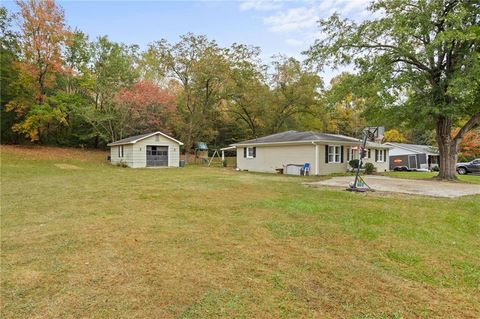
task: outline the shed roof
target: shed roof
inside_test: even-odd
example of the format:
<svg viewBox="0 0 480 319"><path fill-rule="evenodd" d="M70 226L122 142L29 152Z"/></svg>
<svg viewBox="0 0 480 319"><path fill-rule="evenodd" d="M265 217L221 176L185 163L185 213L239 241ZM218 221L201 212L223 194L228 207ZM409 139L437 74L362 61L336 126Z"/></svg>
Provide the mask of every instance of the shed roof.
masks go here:
<svg viewBox="0 0 480 319"><path fill-rule="evenodd" d="M132 136L107 144L107 146L113 146L129 144L134 144L139 141L158 134L163 136L173 141L178 143L179 145L183 145L183 143L166 134L159 131L155 132Z"/></svg>
<svg viewBox="0 0 480 319"><path fill-rule="evenodd" d="M439 155L437 148L427 145L407 144L403 143L387 142L388 143L384 143L393 147L397 147L406 150L411 151L415 153L423 154L423 153L431 155Z"/></svg>
<svg viewBox="0 0 480 319"><path fill-rule="evenodd" d="M362 144L360 139L337 134L322 133L310 131L305 132L292 130L284 132L270 135L254 139L244 141L232 144L234 146L246 145L267 144L282 144L297 143L320 142L328 142L347 143L357 145ZM385 148L391 148L381 144L369 142L370 147Z"/></svg>

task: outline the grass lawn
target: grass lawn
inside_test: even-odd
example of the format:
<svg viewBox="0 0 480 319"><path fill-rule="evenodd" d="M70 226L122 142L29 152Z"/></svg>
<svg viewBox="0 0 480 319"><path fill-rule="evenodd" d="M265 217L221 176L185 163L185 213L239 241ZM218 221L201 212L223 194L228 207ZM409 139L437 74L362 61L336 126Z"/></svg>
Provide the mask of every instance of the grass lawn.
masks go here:
<svg viewBox="0 0 480 319"><path fill-rule="evenodd" d="M47 148L29 149L1 146L1 318L383 318L480 318L480 196L447 199L370 193L358 194L324 188L305 188L300 182L315 179L239 172L229 169L190 166L183 169L130 169L111 166L104 162L105 153Z"/></svg>
<svg viewBox="0 0 480 319"><path fill-rule="evenodd" d="M430 179L438 175L438 172L414 172L416 171L408 172L404 172L392 171L390 172L382 173L382 175L392 177L408 179ZM470 174L466 175L457 175L459 179L460 182L472 183L476 184L480 184L480 176L478 175L473 175Z"/></svg>

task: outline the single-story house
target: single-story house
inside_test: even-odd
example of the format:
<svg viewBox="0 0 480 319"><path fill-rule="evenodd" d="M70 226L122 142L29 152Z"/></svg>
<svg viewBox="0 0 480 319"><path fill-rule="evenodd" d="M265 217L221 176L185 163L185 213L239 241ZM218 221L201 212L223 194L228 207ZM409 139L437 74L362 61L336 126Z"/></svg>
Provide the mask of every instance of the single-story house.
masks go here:
<svg viewBox="0 0 480 319"><path fill-rule="evenodd" d="M399 143L388 142L383 144L391 146L390 153L390 170L392 170L396 167L405 166L411 169L427 169L431 170L433 167L438 166L439 160L439 153L437 149L431 146L425 145L419 145Z"/></svg>
<svg viewBox="0 0 480 319"><path fill-rule="evenodd" d="M306 163L310 163L310 175L325 175L346 172L349 167L348 163L350 159L358 159L361 140L351 137L341 135L313 132L289 131L235 143L230 146L236 147L237 169L259 172L276 172L280 170L286 171L289 165L302 166ZM387 171L389 166L388 157L389 146L368 141L366 155L364 162L372 162L378 171Z"/></svg>
<svg viewBox="0 0 480 319"><path fill-rule="evenodd" d="M124 163L128 166L133 168L150 167L178 167L180 158L180 147L183 143L159 131L156 132L133 136L113 142L107 145L110 147L111 155L111 164L117 164Z"/></svg>

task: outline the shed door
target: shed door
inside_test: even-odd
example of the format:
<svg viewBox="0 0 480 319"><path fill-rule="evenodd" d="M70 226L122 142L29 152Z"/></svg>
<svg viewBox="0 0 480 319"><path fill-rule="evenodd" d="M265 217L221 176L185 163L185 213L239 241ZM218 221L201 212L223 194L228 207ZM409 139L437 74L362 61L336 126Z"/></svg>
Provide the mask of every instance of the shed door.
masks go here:
<svg viewBox="0 0 480 319"><path fill-rule="evenodd" d="M417 159L416 155L409 155L409 158L410 168L418 168L417 165Z"/></svg>
<svg viewBox="0 0 480 319"><path fill-rule="evenodd" d="M146 153L147 167L166 166L168 166L168 146L147 146L146 151Z"/></svg>

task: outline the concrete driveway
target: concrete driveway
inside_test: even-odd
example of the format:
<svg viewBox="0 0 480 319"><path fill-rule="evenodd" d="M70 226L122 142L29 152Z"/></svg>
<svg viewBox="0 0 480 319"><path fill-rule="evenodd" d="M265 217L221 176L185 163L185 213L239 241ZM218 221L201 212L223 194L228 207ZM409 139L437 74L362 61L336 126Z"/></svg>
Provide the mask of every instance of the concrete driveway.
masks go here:
<svg viewBox="0 0 480 319"><path fill-rule="evenodd" d="M404 179L381 176L363 176L365 181L370 187L376 191L401 193L439 197L447 197L451 198L469 195L480 194L480 185L476 184L469 184L457 182L444 182L425 180ZM312 187L329 186L347 188L354 180L354 176L349 176L347 177L333 177L329 179L313 183L307 183L307 185Z"/></svg>

